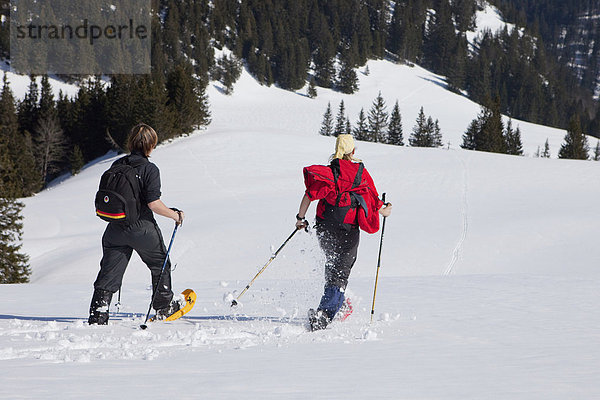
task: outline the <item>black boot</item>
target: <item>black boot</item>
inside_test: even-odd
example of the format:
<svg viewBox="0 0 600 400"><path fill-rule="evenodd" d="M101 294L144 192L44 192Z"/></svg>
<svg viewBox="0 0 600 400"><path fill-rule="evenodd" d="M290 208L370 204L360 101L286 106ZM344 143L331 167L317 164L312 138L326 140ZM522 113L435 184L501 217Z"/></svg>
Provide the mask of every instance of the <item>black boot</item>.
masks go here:
<svg viewBox="0 0 600 400"><path fill-rule="evenodd" d="M175 299L170 302L169 306L161 309L156 310L156 320L163 320L167 318L182 308L182 303L178 300L180 299L175 300Z"/></svg>
<svg viewBox="0 0 600 400"><path fill-rule="evenodd" d="M89 324L107 325L109 317L109 307L112 297L112 293L108 291L100 289L95 289L92 299L90 307L90 314L88 320Z"/></svg>
<svg viewBox="0 0 600 400"><path fill-rule="evenodd" d="M325 329L331 320L327 314L324 310L319 310L309 309L308 315L309 323L309 327L311 331L321 330Z"/></svg>

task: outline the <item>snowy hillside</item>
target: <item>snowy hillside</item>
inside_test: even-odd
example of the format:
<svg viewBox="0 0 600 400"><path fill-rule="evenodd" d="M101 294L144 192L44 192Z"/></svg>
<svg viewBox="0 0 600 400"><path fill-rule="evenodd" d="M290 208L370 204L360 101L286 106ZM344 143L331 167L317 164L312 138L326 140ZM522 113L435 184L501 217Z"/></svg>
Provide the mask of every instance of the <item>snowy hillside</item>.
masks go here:
<svg viewBox="0 0 600 400"><path fill-rule="evenodd" d="M217 84L209 87L213 123L206 130L159 147L151 157L161 170L164 203L184 209L188 218L176 236L172 257L174 288L193 287L199 295L195 309L180 321L152 325L146 332L138 329L150 301L149 272L135 255L125 275L121 306L108 327L86 326L87 310L101 254L100 240L105 224L95 217L92 204L99 177L114 158L106 158L88 166L81 173L25 201L25 251L31 256L32 284L0 286L0 357L5 384L0 386L0 398L124 398L141 395L150 398L217 399L532 399L599 398L600 319L598 285L600 256L596 250L600 169L597 163L508 156L464 151L459 148L463 131L480 110L478 105L445 89L441 78L421 69L372 60L369 75L360 74L360 93L350 96L319 88L318 98L259 85L244 72L232 96L224 96ZM303 189L302 166L327 162L335 140L317 134L328 101L334 110L343 98L352 123L363 106L367 111L380 90L390 109L398 99L407 138L421 105L440 124L447 149L422 149L358 142L357 156L363 159L378 187L394 205L393 215L387 220L374 323L369 322L379 235L362 234L359 255L348 288L356 308L352 317L321 332L308 333L303 326L307 308L316 306L322 290L323 261L314 234L298 233L240 301L243 306L233 311L226 300L243 288L292 230ZM514 120L521 129L526 153L531 154L548 138L554 158L566 132ZM166 240L174 229L170 221L158 219Z"/></svg>

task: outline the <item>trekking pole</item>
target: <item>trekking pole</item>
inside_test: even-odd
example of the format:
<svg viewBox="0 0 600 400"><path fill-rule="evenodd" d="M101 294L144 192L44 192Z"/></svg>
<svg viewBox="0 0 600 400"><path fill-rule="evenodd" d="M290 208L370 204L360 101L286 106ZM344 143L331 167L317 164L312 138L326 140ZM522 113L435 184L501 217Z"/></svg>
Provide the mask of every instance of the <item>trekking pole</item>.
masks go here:
<svg viewBox="0 0 600 400"><path fill-rule="evenodd" d="M378 281L378 277L380 266L382 248L384 232L385 226L386 218L384 215L383 219L383 223L381 233L380 243L379 250L376 276L374 290L372 305L371 316L371 321L370 321L372 324L373 319L375 303L376 294ZM382 198L385 206L385 201L386 193L383 193Z"/></svg>
<svg viewBox="0 0 600 400"><path fill-rule="evenodd" d="M166 255L165 260L162 267L160 275L154 288L153 295L149 307L144 323L139 326L142 330L147 328L146 322L147 323L151 310L153 302L154 302L158 289L161 280L166 266L175 236L179 225L176 222L175 226Z"/></svg>
<svg viewBox="0 0 600 400"><path fill-rule="evenodd" d="M116 304L115 303L116 313L119 313L121 305L121 286L119 289L118 296L118 300Z"/></svg>
<svg viewBox="0 0 600 400"><path fill-rule="evenodd" d="M300 229L296 228L288 238L284 242L279 248L271 257L258 273L254 277L248 284L242 292L238 295L236 299L232 300L231 307L235 306L238 304L237 300L246 292L257 278L268 266L276 257L278 254L288 242L294 235Z"/></svg>

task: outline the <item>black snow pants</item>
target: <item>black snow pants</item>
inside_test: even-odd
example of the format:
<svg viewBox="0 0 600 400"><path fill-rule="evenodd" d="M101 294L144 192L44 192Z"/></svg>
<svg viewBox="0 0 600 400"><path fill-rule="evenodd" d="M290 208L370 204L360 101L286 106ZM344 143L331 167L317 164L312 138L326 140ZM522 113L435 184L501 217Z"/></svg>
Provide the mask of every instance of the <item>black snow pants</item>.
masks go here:
<svg viewBox="0 0 600 400"><path fill-rule="evenodd" d="M103 255L100 265L100 271L94 284L95 291L107 291L113 294L120 289L125 271L134 249L151 271L153 288L156 287L166 255L166 250L160 230L155 221L141 219L131 225L125 226L109 222L102 239ZM158 310L169 306L173 296L171 288L170 259L165 267L153 305L154 309Z"/></svg>
<svg viewBox="0 0 600 400"><path fill-rule="evenodd" d="M317 231L320 246L324 253L326 258L325 269L325 287L332 286L345 290L351 270L357 258L358 249L360 234L359 228L354 226L348 230L343 228L339 225L318 222L315 227Z"/></svg>

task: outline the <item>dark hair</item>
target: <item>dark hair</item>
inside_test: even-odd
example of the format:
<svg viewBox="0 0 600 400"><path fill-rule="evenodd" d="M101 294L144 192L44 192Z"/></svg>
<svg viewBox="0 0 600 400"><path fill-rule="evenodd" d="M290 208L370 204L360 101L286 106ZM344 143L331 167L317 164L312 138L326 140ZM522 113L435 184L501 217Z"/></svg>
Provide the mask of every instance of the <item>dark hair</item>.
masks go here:
<svg viewBox="0 0 600 400"><path fill-rule="evenodd" d="M148 125L143 123L140 123L132 128L127 140L127 146L130 152L139 152L148 157L151 152L156 146L158 142L158 136L154 129Z"/></svg>

